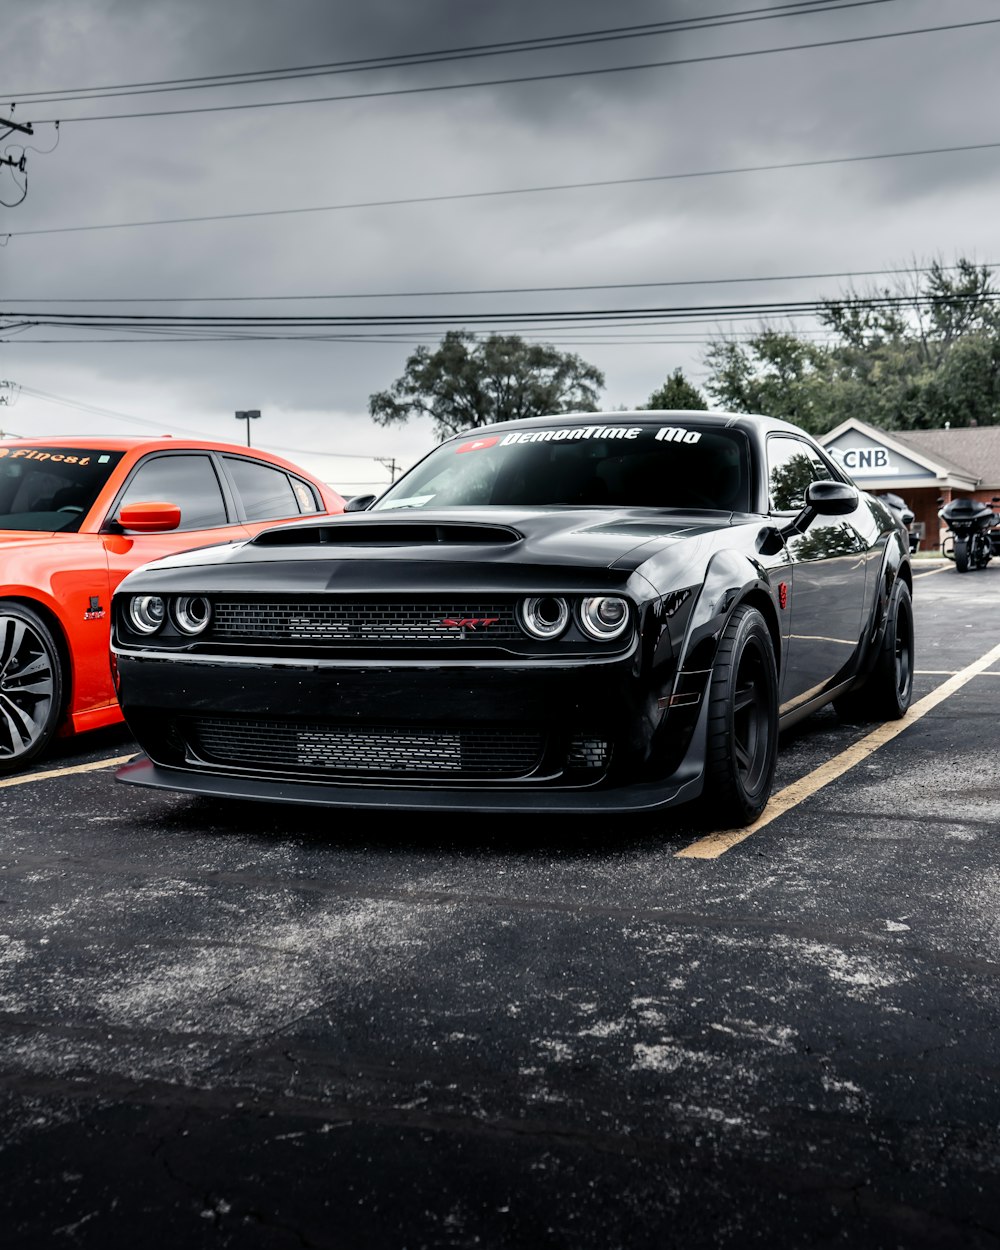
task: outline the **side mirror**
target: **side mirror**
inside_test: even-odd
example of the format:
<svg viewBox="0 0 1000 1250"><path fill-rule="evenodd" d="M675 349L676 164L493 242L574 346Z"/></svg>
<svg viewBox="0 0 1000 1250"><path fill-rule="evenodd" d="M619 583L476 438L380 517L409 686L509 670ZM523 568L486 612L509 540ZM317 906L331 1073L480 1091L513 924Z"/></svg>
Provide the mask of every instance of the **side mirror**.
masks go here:
<svg viewBox="0 0 1000 1250"><path fill-rule="evenodd" d="M849 514L856 510L859 504L859 493L857 487L833 480L823 480L811 482L806 491L804 505L800 512L785 526L779 532L783 538L803 533L818 515L833 516Z"/></svg>
<svg viewBox="0 0 1000 1250"><path fill-rule="evenodd" d="M377 496L373 493L353 497L347 500L344 510L346 512L353 512L366 510L375 500Z"/></svg>
<svg viewBox="0 0 1000 1250"><path fill-rule="evenodd" d="M814 510L817 514L833 516L849 514L857 509L859 502L859 492L855 486L832 480L822 480L811 483L807 489L805 499L806 507Z"/></svg>
<svg viewBox="0 0 1000 1250"><path fill-rule="evenodd" d="M181 520L181 511L178 505L167 502L141 502L125 505L120 509L117 519L122 528L128 531L143 533L167 532L178 528Z"/></svg>

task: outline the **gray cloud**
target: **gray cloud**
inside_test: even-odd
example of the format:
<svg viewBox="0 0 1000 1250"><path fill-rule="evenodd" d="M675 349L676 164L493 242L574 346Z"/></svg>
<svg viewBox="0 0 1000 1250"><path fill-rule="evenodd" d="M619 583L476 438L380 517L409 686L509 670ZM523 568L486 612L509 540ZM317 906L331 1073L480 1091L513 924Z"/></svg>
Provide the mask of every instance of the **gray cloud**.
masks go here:
<svg viewBox="0 0 1000 1250"><path fill-rule="evenodd" d="M591 47L234 89L53 106L19 101L16 117L64 116L56 150L30 152L28 198L2 213L1 229L15 235L0 253L2 306L42 308L38 300L293 296L671 280L875 268L941 253L1000 258L995 209L998 154L983 152L432 204L33 236L27 230L267 210L787 162L994 140L993 28L554 82L212 114L99 122L68 120L89 113L315 96L722 53L997 16L987 0L896 0L867 8ZM327 0L156 1L37 0L5 18L6 79L20 91L207 75L440 48L725 11L737 4L598 3L473 5L442 0L331 3ZM380 430L367 421L366 398L398 374L416 338L396 344L274 343L41 344L39 330L4 343L2 376L63 398L214 435L238 434L231 412L252 405L274 415L258 432L270 445L411 459L433 443L428 426ZM170 305L171 312L489 311L797 298L836 293L841 283L824 282L443 299ZM700 381L703 349L698 343L608 344L614 330L551 334L605 370L608 405L641 403L674 367ZM25 397L4 416L4 427L34 433L96 429L97 417ZM384 473L377 461L339 460L329 454L310 461L334 481ZM54 128L39 125L33 147L50 147ZM101 430L126 429L108 417Z"/></svg>

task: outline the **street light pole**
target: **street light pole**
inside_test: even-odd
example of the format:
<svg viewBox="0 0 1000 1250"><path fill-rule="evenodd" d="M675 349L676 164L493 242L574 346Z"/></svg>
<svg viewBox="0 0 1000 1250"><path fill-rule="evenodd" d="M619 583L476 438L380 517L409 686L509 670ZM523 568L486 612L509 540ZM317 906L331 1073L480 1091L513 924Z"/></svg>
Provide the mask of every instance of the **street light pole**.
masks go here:
<svg viewBox="0 0 1000 1250"><path fill-rule="evenodd" d="M236 420L245 420L247 428L247 446L251 446L250 427L250 421L253 419L259 419L261 415L260 410L244 410L235 412Z"/></svg>

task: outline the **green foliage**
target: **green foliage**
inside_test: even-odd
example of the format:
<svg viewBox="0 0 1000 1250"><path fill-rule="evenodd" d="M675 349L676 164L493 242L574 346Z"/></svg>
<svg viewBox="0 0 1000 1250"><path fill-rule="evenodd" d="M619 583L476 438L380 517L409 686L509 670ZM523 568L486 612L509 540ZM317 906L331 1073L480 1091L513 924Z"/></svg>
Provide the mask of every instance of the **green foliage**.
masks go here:
<svg viewBox="0 0 1000 1250"><path fill-rule="evenodd" d="M824 391L827 379L827 362L822 349L789 333L765 329L743 344L728 340L719 340L710 345L706 357L711 375L706 387L722 408L729 410L762 413L791 421L810 431L819 432Z"/></svg>
<svg viewBox="0 0 1000 1250"><path fill-rule="evenodd" d="M677 368L659 388L652 393L646 403L645 408L652 410L705 410L708 405L700 391L685 378L681 369Z"/></svg>
<svg viewBox="0 0 1000 1250"><path fill-rule="evenodd" d="M953 427L1000 423L1000 306L989 268L961 258L951 270L935 259L925 271L895 285L825 301L819 321L830 337L823 345L794 334L767 328L743 342L721 337L710 344L705 357L711 374L706 389L721 406L739 411L759 411L787 419L816 434L827 432L852 415L884 429L939 428L949 421Z"/></svg>
<svg viewBox="0 0 1000 1250"><path fill-rule="evenodd" d="M483 340L466 331L448 331L435 352L422 345L408 358L404 373L386 390L369 397L369 413L377 425L403 424L413 416L427 415L432 419L436 435L441 438L497 421L571 411L595 411L605 377L598 369L574 355L558 351L550 345L529 343L517 336L491 335Z"/></svg>

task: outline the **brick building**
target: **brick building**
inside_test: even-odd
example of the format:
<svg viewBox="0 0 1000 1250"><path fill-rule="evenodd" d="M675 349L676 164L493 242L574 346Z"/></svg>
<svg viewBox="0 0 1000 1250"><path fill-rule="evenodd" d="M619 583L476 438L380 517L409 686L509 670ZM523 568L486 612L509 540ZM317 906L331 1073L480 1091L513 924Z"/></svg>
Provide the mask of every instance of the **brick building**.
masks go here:
<svg viewBox="0 0 1000 1250"><path fill-rule="evenodd" d="M914 530L921 536L921 549L939 546L944 530L938 518L939 499L945 502L958 497L990 501L1000 494L1000 425L911 431L885 431L852 417L818 440L862 488L874 494L889 492L902 496L915 515Z"/></svg>

